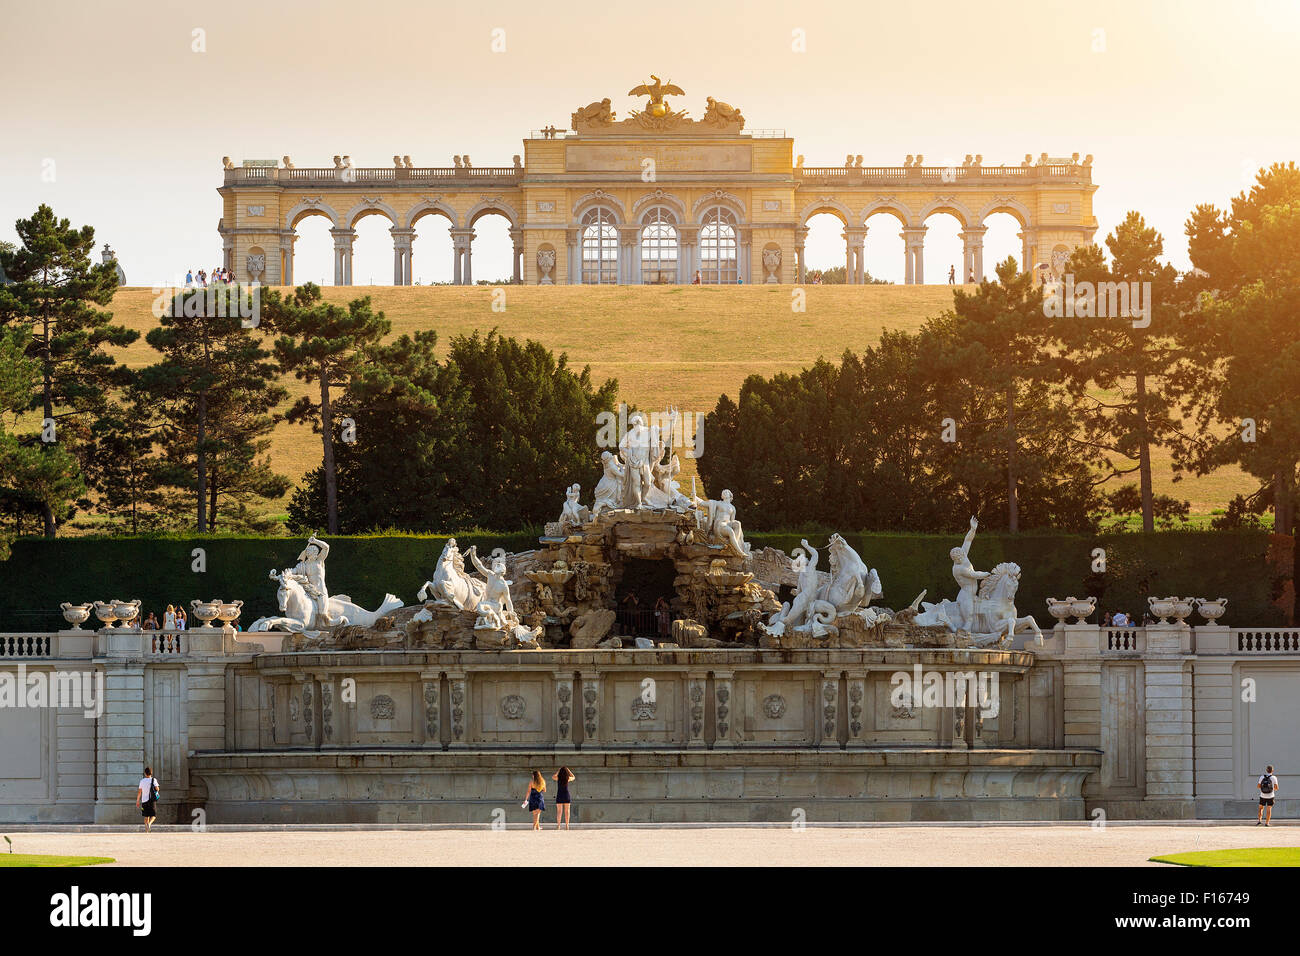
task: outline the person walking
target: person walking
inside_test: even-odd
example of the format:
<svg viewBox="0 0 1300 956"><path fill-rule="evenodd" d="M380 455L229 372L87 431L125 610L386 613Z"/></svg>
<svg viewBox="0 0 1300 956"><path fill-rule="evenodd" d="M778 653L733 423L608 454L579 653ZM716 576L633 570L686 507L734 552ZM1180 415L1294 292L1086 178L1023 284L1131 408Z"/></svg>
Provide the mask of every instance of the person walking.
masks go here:
<svg viewBox="0 0 1300 956"><path fill-rule="evenodd" d="M149 833L156 816L156 803L160 793L160 789L150 767L146 766L144 770L144 777L140 780L137 790L136 805L141 811L146 833Z"/></svg>
<svg viewBox="0 0 1300 956"><path fill-rule="evenodd" d="M1264 773L1260 778L1257 784L1257 788L1260 792L1257 825L1271 826L1271 818L1276 794L1279 788L1277 778L1274 773L1273 765L1268 765ZM1264 816L1267 807L1267 817Z"/></svg>
<svg viewBox="0 0 1300 956"><path fill-rule="evenodd" d="M523 807L530 811L532 815L534 830L540 830L540 814L545 809L544 792L546 788L545 782L539 771L534 770L531 774L529 788Z"/></svg>
<svg viewBox="0 0 1300 956"><path fill-rule="evenodd" d="M955 265L950 266L950 270L948 276L948 284L953 285L956 280Z"/></svg>
<svg viewBox="0 0 1300 956"><path fill-rule="evenodd" d="M555 800L557 816L557 831L560 827L562 820L564 830L569 830L571 797L567 785L577 777L566 766L562 766L552 777L558 784Z"/></svg>

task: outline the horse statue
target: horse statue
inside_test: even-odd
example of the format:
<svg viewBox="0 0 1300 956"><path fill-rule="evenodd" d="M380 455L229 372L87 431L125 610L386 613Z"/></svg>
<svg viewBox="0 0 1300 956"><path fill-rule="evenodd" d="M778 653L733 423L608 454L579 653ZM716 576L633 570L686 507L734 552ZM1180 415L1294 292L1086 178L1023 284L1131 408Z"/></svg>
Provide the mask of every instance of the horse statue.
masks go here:
<svg viewBox="0 0 1300 956"><path fill-rule="evenodd" d="M277 630L301 633L315 630L315 603L304 588L305 578L289 569L279 572L272 570L269 576L279 584L277 596L281 616L263 617L253 622L249 627L250 633ZM330 597L328 607L330 619L338 626L348 625L370 627L382 616L402 607L403 602L389 592L378 610L369 611L351 602L347 595L334 595Z"/></svg>
<svg viewBox="0 0 1300 956"><path fill-rule="evenodd" d="M1034 634L1039 645L1043 644L1043 634L1032 615L1018 616L1014 603L1022 568L1012 562L1003 562L994 567L980 583L971 630L976 646L984 646L996 643L1004 645L1010 642L1014 634L1029 631Z"/></svg>
<svg viewBox="0 0 1300 956"><path fill-rule="evenodd" d="M944 599L936 603L921 602L924 592L913 603L913 609L920 602L925 609L914 618L914 623L925 626L942 625L954 632L965 631L970 634L975 646L1006 645L1016 633L1031 631L1041 646L1043 639L1041 631L1032 615L1018 616L1014 603L1022 568L1012 562L1003 562L989 572L976 572L979 585L972 602L972 608L968 621L960 602Z"/></svg>
<svg viewBox="0 0 1300 956"><path fill-rule="evenodd" d="M450 605L460 610L476 610L486 588L486 583L466 574L464 559L454 538L449 538L438 560L434 578L424 583L416 596L422 601L432 599L436 604ZM471 546L471 556L475 556Z"/></svg>

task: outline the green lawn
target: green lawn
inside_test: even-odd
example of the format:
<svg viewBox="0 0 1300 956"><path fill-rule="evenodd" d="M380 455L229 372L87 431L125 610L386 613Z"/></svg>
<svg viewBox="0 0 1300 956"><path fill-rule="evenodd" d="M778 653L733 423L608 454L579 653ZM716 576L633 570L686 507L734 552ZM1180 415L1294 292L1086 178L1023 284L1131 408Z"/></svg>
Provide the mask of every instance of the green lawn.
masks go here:
<svg viewBox="0 0 1300 956"><path fill-rule="evenodd" d="M1153 861L1178 865L1204 867L1291 867L1300 866L1300 847L1261 847L1251 848L1190 852L1149 858Z"/></svg>
<svg viewBox="0 0 1300 956"><path fill-rule="evenodd" d="M115 862L115 858L76 856L4 853L0 857L0 867L72 867L103 864Z"/></svg>

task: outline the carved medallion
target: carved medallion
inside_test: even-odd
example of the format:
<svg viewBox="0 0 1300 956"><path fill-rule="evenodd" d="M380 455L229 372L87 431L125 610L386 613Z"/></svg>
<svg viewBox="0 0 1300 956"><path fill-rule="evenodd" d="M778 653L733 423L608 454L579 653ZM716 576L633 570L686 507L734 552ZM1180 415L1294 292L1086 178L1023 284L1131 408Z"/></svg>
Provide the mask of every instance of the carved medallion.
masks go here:
<svg viewBox="0 0 1300 956"><path fill-rule="evenodd" d="M765 697L762 703L762 709L767 718L774 720L779 719L784 715L787 709L787 704L783 696L779 694L773 694Z"/></svg>
<svg viewBox="0 0 1300 956"><path fill-rule="evenodd" d="M526 703L523 697L519 695L512 694L506 696L501 699L500 706L501 711L505 719L513 721L523 719L526 709Z"/></svg>
<svg viewBox="0 0 1300 956"><path fill-rule="evenodd" d="M392 697L385 695L377 695L371 699L369 707L372 718L378 720L391 720L395 718L395 703Z"/></svg>

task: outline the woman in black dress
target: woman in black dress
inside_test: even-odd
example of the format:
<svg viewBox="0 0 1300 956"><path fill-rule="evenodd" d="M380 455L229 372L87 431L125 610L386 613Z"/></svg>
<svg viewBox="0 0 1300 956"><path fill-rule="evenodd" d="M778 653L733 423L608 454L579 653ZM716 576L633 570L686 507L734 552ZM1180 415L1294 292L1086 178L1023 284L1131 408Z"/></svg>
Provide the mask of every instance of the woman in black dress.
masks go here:
<svg viewBox="0 0 1300 956"><path fill-rule="evenodd" d="M569 829L569 820L571 799L568 788L568 784L577 777L566 766L562 766L552 777L557 783L557 791L555 800L557 816L557 831L563 821L563 829Z"/></svg>

